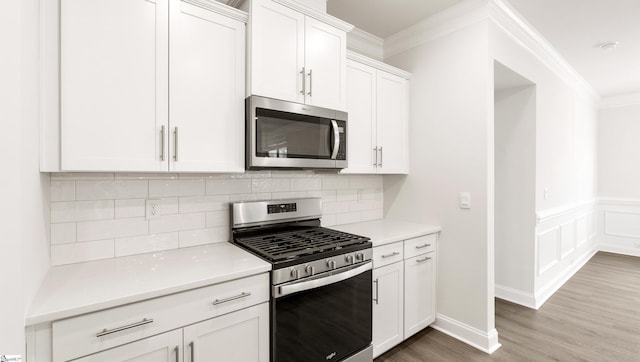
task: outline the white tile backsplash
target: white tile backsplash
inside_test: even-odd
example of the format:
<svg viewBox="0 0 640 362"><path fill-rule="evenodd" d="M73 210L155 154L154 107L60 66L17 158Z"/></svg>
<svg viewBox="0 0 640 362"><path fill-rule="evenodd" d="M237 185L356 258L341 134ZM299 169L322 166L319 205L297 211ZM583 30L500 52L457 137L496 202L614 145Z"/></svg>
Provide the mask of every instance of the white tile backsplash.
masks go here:
<svg viewBox="0 0 640 362"><path fill-rule="evenodd" d="M113 199L147 198L149 189L148 181L144 180L116 180L112 181L96 180L91 180L87 181L76 181L76 190L75 192L77 200L90 200Z"/></svg>
<svg viewBox="0 0 640 362"><path fill-rule="evenodd" d="M383 218L382 175L331 175L309 171L248 171L242 174L220 174L70 173L51 174L51 265L58 265L187 247L230 240L230 202L286 198L319 197L323 200L322 226L328 226ZM160 199L160 218L145 220L147 198Z"/></svg>
<svg viewBox="0 0 640 362"><path fill-rule="evenodd" d="M63 181L51 181L51 201L71 201L75 200L75 181L71 180L72 181L67 180Z"/></svg>

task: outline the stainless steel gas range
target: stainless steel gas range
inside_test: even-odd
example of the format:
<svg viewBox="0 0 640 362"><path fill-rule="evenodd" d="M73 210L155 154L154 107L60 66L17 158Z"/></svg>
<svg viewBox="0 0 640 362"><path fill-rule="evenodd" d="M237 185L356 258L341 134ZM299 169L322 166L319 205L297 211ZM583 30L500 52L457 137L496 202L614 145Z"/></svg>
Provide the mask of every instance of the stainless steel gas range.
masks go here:
<svg viewBox="0 0 640 362"><path fill-rule="evenodd" d="M372 362L372 343L372 250L369 238L320 227L322 204L320 198L308 198L234 203L232 207L233 213L233 243L272 263L270 308L271 362L297 361L327 361Z"/></svg>

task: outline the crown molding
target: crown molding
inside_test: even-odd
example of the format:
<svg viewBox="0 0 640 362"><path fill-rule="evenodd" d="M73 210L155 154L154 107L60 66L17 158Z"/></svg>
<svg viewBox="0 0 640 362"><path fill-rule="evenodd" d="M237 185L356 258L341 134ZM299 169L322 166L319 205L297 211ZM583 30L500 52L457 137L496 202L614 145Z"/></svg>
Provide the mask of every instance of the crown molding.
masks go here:
<svg viewBox="0 0 640 362"><path fill-rule="evenodd" d="M354 26L342 20L322 12L316 9L309 7L302 3L298 2L294 0L272 0L275 2L321 21L344 31L349 32L353 30Z"/></svg>
<svg viewBox="0 0 640 362"><path fill-rule="evenodd" d="M640 91L635 93L630 93L602 98L598 108L602 109L624 107L629 106L640 105Z"/></svg>
<svg viewBox="0 0 640 362"><path fill-rule="evenodd" d="M222 15L242 22L246 24L248 21L248 14L245 12L232 7L229 5L224 4L217 1L209 0L182 0L185 2L195 6L200 7L204 9L209 10ZM229 4L234 3L234 0L232 0L227 3ZM239 3L243 0L235 1L236 2Z"/></svg>
<svg viewBox="0 0 640 362"><path fill-rule="evenodd" d="M555 74L574 89L596 103L600 101L600 96L595 90L535 29L504 0L472 0L463 1L389 37L384 39L384 59L398 54L482 21L490 21L540 61Z"/></svg>
<svg viewBox="0 0 640 362"><path fill-rule="evenodd" d="M600 96L595 90L555 49L543 36L505 1L501 0L488 0L487 14L491 21L497 26L506 34L528 51L546 66L554 73L574 89L582 93L593 101L600 102Z"/></svg>
<svg viewBox="0 0 640 362"><path fill-rule="evenodd" d="M412 75L411 73L374 59L350 50L347 50L347 58L356 62L364 64L383 71L396 75L405 79L411 79Z"/></svg>
<svg viewBox="0 0 640 362"><path fill-rule="evenodd" d="M347 48L349 49L376 59L382 61L384 53L383 52L383 39L356 27L352 31L347 34Z"/></svg>
<svg viewBox="0 0 640 362"><path fill-rule="evenodd" d="M480 21L487 19L486 8L487 0L469 0L460 2L413 25L403 30L384 39L384 57L385 59L421 45L433 40L474 24Z"/></svg>

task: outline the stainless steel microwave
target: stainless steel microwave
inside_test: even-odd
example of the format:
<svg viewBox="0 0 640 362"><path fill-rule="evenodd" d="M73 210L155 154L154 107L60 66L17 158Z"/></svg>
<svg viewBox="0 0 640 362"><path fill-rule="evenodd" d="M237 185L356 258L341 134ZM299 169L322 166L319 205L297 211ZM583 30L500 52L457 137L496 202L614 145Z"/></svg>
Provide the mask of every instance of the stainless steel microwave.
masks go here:
<svg viewBox="0 0 640 362"><path fill-rule="evenodd" d="M302 169L341 169L347 167L347 113L329 109L257 96L251 96L246 99L246 169L270 169L279 168Z"/></svg>

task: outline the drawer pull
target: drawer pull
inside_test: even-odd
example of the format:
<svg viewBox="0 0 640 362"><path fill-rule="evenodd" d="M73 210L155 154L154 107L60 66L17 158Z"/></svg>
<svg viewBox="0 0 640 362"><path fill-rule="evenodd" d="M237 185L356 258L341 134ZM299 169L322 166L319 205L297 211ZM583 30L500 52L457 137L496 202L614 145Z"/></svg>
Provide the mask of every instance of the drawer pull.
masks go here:
<svg viewBox="0 0 640 362"><path fill-rule="evenodd" d="M380 257L384 259L387 258L391 257L401 254L398 252L392 252L392 253L384 255L383 255Z"/></svg>
<svg viewBox="0 0 640 362"><path fill-rule="evenodd" d="M213 305L216 305L231 301L242 298L247 297L251 295L252 294L248 292L244 292L238 295L223 299L216 299L213 301Z"/></svg>
<svg viewBox="0 0 640 362"><path fill-rule="evenodd" d="M424 245L415 246L416 249L422 249L428 247L432 246L430 245L432 244L422 244Z"/></svg>
<svg viewBox="0 0 640 362"><path fill-rule="evenodd" d="M137 322L127 325L115 328L109 330L105 328L100 333L99 331L96 335L98 338L106 335L118 332L137 327L148 324L153 323L153 319L144 318L142 321Z"/></svg>
<svg viewBox="0 0 640 362"><path fill-rule="evenodd" d="M415 261L419 263L427 261L431 259L431 257L425 257L421 259L418 259Z"/></svg>

